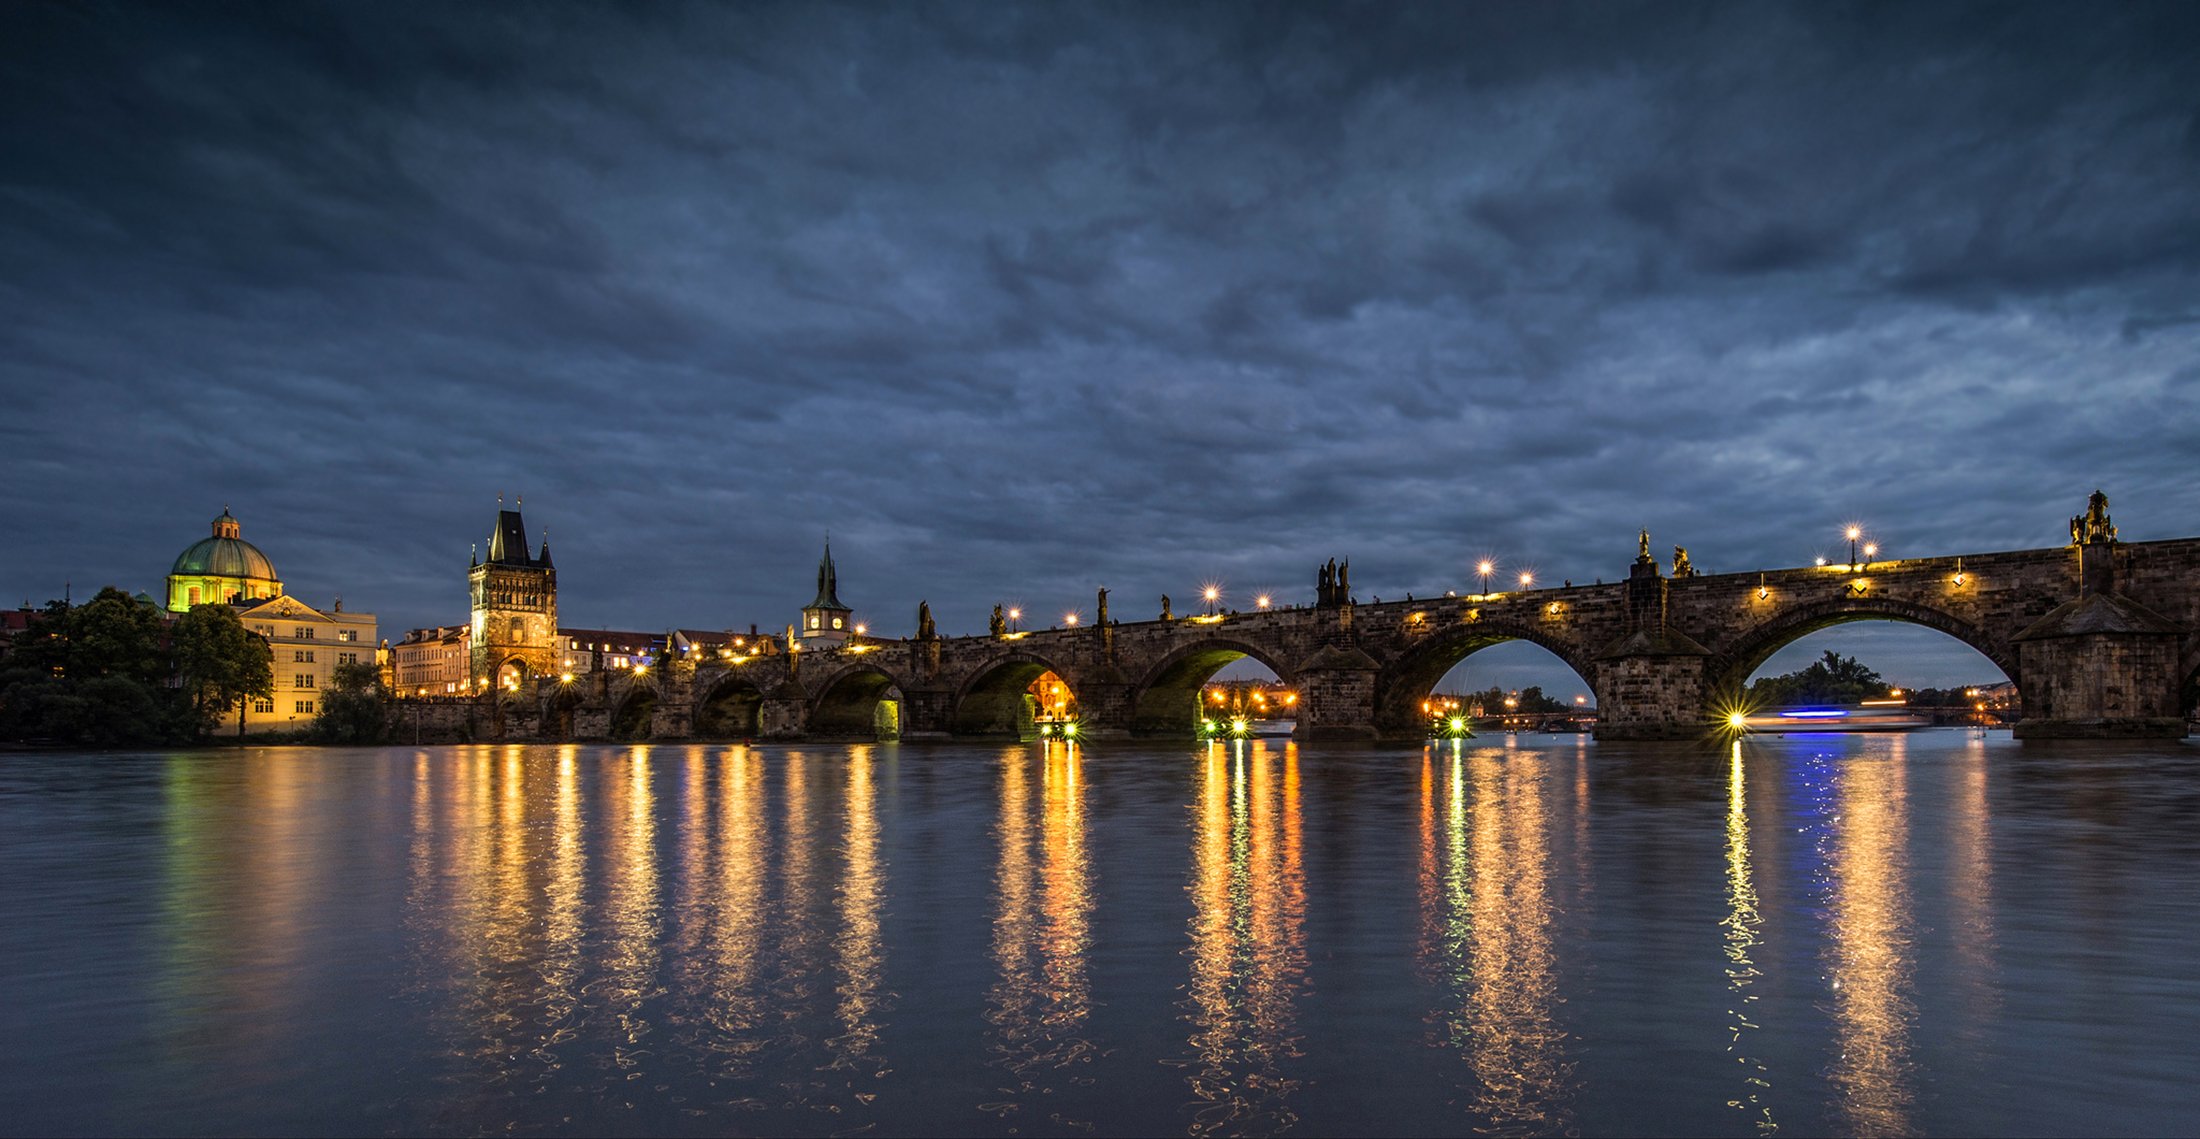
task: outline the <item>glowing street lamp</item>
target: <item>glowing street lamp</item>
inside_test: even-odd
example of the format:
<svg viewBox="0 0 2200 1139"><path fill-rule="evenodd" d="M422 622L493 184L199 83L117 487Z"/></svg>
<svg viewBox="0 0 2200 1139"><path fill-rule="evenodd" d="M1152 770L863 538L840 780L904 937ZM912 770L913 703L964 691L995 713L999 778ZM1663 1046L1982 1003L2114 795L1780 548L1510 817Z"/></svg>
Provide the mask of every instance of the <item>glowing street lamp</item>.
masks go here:
<svg viewBox="0 0 2200 1139"><path fill-rule="evenodd" d="M1210 584L1203 587L1202 598L1206 606L1206 610L1209 615L1213 614L1219 601L1220 591L1218 586Z"/></svg>
<svg viewBox="0 0 2200 1139"><path fill-rule="evenodd" d="M1065 613L1064 621L1066 626L1073 627L1078 624L1078 614L1074 612Z"/></svg>
<svg viewBox="0 0 2200 1139"><path fill-rule="evenodd" d="M1533 579L1533 573L1524 571L1519 576L1520 585L1523 589L1527 589L1532 585Z"/></svg>
<svg viewBox="0 0 2200 1139"><path fill-rule="evenodd" d="M1858 543L1861 537L1861 527L1852 523L1846 529L1846 535L1851 547L1850 566L1858 565Z"/></svg>
<svg viewBox="0 0 2200 1139"><path fill-rule="evenodd" d="M1263 593L1259 595L1256 600L1256 604L1259 609L1265 610L1271 607L1271 595Z"/></svg>
<svg viewBox="0 0 2200 1139"><path fill-rule="evenodd" d="M1477 570L1482 582L1481 593L1486 596L1488 592L1489 579L1494 570L1494 562L1485 558L1478 563Z"/></svg>
<svg viewBox="0 0 2200 1139"><path fill-rule="evenodd" d="M1874 543L1866 543L1863 548L1863 552L1867 562L1875 558L1878 548Z"/></svg>
<svg viewBox="0 0 2200 1139"><path fill-rule="evenodd" d="M1008 610L1007 614L1010 624L1010 632L1017 632L1022 613L1020 607L1013 607Z"/></svg>

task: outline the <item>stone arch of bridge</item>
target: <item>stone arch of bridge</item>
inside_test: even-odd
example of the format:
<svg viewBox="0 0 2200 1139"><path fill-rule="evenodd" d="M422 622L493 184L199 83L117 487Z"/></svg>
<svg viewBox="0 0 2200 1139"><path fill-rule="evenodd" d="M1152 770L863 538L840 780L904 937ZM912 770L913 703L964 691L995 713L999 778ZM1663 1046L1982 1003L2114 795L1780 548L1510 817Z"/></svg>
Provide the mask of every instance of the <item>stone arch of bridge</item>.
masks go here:
<svg viewBox="0 0 2200 1139"><path fill-rule="evenodd" d="M1201 691L1219 670L1239 660L1249 658L1266 667L1288 685L1295 675L1265 647L1251 641L1223 636L1210 636L1176 648L1146 670L1132 683L1130 732L1136 736L1192 737L1197 722Z"/></svg>
<svg viewBox="0 0 2200 1139"><path fill-rule="evenodd" d="M1705 668L1705 693L1714 700L1739 695L1753 673L1778 650L1814 632L1857 621L1884 620L1918 625L1946 634L1984 656L2014 683L2020 680L2013 646L1957 616L1925 605L1882 597L1847 597L1816 601L1787 609L1743 631L1728 647L1716 652Z"/></svg>
<svg viewBox="0 0 2200 1139"><path fill-rule="evenodd" d="M531 674L526 659L514 654L500 662L491 674L494 687L499 692L519 692L528 686Z"/></svg>
<svg viewBox="0 0 2200 1139"><path fill-rule="evenodd" d="M659 692L649 683L636 682L615 702L610 724L611 739L624 742L640 741L649 739L654 714L659 701Z"/></svg>
<svg viewBox="0 0 2200 1139"><path fill-rule="evenodd" d="M1375 689L1375 714L1377 731L1386 736L1415 737L1426 732L1427 720L1421 705L1447 673L1477 652L1510 641L1526 641L1546 650L1575 672L1592 692L1595 688L1595 671L1581 645L1525 622L1483 620L1465 623L1438 632L1390 662L1378 673Z"/></svg>
<svg viewBox="0 0 2200 1139"><path fill-rule="evenodd" d="M741 672L729 672L717 678L696 702L692 719L694 736L705 739L752 739L761 734L761 710L765 694L757 683Z"/></svg>
<svg viewBox="0 0 2200 1139"><path fill-rule="evenodd" d="M1050 671L1064 678L1075 696L1075 686L1068 673L1053 661L1027 650L1017 650L994 660L971 676L956 693L951 721L953 733L958 736L994 738L1022 738L1029 718L1024 698L1029 685Z"/></svg>
<svg viewBox="0 0 2200 1139"><path fill-rule="evenodd" d="M543 721L546 738L567 743L573 739L576 713L583 701L577 683L561 682L553 685L546 692L542 703Z"/></svg>
<svg viewBox="0 0 2200 1139"><path fill-rule="evenodd" d="M877 716L880 701L899 692L897 678L882 668L866 662L847 666L816 682L807 721L809 734L819 738L872 740L877 737Z"/></svg>

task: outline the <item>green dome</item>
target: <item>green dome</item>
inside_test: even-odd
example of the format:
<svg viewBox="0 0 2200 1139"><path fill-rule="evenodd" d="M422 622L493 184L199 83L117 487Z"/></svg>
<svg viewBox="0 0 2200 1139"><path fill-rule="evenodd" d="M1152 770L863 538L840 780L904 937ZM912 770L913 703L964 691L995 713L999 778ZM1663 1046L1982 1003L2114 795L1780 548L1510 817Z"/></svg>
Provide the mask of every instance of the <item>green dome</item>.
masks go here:
<svg viewBox="0 0 2200 1139"><path fill-rule="evenodd" d="M213 536L196 542L180 554L173 564L170 576L195 575L234 577L275 581L277 577L271 562L257 547L241 538L239 523L226 511L213 523Z"/></svg>

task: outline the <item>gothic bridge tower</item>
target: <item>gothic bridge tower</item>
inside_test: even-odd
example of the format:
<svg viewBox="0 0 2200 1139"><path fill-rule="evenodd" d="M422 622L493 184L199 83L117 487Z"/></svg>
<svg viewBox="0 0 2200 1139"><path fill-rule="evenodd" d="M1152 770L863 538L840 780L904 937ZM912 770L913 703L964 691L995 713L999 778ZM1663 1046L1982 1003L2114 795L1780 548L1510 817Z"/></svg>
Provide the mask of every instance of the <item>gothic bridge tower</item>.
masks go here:
<svg viewBox="0 0 2200 1139"><path fill-rule="evenodd" d="M530 676L555 676L562 670L556 608L556 576L546 535L538 554L530 554L520 510L500 508L497 522L489 537L486 560L476 559L469 570L471 602L470 678L478 683L485 679L500 687Z"/></svg>
<svg viewBox="0 0 2200 1139"><path fill-rule="evenodd" d="M841 645L853 635L854 617L852 610L843 604L837 596L837 571L832 558L828 537L817 573L817 596L802 612L801 638L805 645Z"/></svg>

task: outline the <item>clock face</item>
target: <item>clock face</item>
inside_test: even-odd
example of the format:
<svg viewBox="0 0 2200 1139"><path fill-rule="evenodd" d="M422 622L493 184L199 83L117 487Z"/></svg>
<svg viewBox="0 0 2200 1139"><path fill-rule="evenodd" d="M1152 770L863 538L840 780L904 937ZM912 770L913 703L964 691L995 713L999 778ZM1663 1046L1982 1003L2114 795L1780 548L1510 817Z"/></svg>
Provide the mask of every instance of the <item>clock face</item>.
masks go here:
<svg viewBox="0 0 2200 1139"><path fill-rule="evenodd" d="M834 617L832 621L832 626L836 631L843 627L843 618Z"/></svg>
<svg viewBox="0 0 2200 1139"><path fill-rule="evenodd" d="M819 627L819 620L816 616L812 616L809 621L809 627L815 629Z"/></svg>

